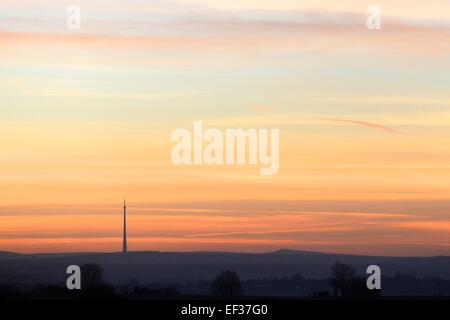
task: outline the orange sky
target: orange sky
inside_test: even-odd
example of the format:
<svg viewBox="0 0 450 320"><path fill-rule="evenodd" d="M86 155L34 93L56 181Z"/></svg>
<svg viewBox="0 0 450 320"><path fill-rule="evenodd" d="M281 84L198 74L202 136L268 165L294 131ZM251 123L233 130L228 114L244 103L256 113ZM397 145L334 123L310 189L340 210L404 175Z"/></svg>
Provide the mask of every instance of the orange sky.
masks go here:
<svg viewBox="0 0 450 320"><path fill-rule="evenodd" d="M0 251L39 252L90 251L119 251L121 247L121 204L125 194L129 202L129 250L213 250L262 252L284 248L377 255L450 255L450 97L448 91L450 59L449 5L438 0L408 6L401 0L379 2L384 14L382 31L368 31L365 26L366 8L360 1L215 1L151 1L151 5L108 5L108 0L78 1L83 11L82 30L67 31L65 4L54 0L6 1L0 7ZM257 166L174 166L170 160L172 130L191 127L194 120L201 120L207 128L280 128L280 170L277 176L262 177Z"/></svg>

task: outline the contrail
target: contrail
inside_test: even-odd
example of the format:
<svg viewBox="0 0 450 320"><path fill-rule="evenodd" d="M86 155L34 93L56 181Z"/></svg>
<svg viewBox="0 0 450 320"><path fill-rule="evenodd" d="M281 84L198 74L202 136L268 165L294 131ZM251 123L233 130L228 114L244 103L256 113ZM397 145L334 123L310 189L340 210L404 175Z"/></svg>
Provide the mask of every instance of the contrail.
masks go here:
<svg viewBox="0 0 450 320"><path fill-rule="evenodd" d="M352 124L359 125L375 129L391 133L400 134L402 133L394 129L381 125L368 122L364 121L345 119L325 118L318 118L326 121L339 122Z"/></svg>

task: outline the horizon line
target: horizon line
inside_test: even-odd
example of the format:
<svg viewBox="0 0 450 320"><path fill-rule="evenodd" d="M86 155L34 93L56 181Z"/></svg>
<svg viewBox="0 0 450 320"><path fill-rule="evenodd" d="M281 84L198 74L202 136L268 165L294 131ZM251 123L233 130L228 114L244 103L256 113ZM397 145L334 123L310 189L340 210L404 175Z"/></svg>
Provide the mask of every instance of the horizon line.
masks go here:
<svg viewBox="0 0 450 320"><path fill-rule="evenodd" d="M333 252L310 251L294 249L283 248L277 250L260 252L240 251L209 251L205 250L181 251L170 251L148 250L127 251L127 254L146 253L176 254L247 254L256 255L279 254L285 253L298 254L308 254L331 255L349 256L366 257L395 258L430 258L445 257L450 258L450 255L410 255L406 256L390 255L357 254ZM71 254L76 255L110 254L117 254L122 255L122 251L99 251L85 252L81 251L67 252L25 252L3 251L0 250L0 254L31 255L67 255Z"/></svg>

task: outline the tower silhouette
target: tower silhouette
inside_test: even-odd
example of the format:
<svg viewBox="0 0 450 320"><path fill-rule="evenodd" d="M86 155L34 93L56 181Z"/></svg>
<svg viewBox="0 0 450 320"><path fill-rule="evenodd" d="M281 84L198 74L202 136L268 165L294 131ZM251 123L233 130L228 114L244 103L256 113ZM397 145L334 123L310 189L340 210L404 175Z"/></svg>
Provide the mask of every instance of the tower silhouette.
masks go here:
<svg viewBox="0 0 450 320"><path fill-rule="evenodd" d="M126 199L124 199L123 216L123 249L122 254L125 255L127 254L127 234L126 217Z"/></svg>

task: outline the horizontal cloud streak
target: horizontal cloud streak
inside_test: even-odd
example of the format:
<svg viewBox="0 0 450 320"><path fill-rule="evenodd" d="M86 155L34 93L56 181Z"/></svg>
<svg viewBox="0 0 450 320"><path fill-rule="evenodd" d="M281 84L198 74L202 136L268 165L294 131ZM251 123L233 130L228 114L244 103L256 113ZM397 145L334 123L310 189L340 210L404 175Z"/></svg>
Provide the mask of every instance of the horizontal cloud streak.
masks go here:
<svg viewBox="0 0 450 320"><path fill-rule="evenodd" d="M386 132L400 134L400 132L389 127L369 122L356 120L343 119L327 118L320 118L321 120L339 123L344 123L362 126L365 127L375 129Z"/></svg>

